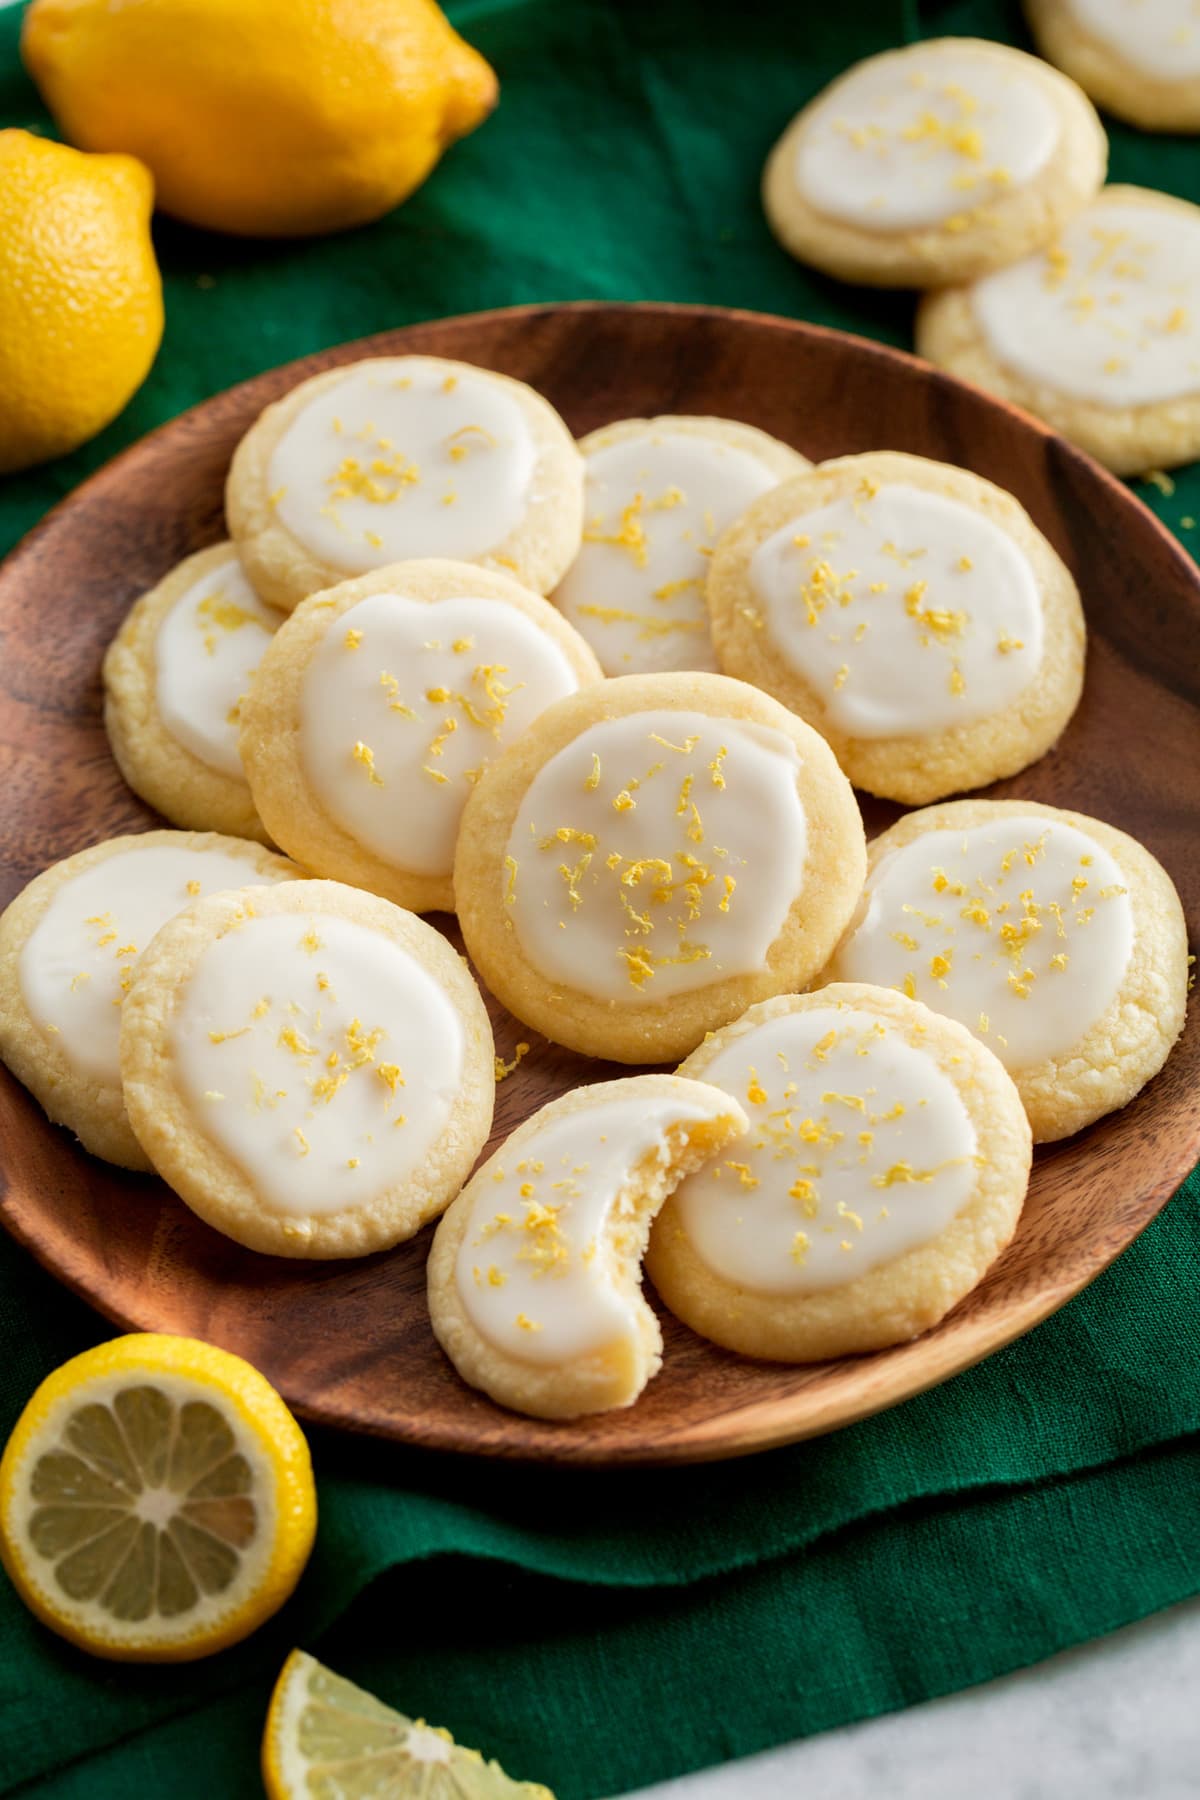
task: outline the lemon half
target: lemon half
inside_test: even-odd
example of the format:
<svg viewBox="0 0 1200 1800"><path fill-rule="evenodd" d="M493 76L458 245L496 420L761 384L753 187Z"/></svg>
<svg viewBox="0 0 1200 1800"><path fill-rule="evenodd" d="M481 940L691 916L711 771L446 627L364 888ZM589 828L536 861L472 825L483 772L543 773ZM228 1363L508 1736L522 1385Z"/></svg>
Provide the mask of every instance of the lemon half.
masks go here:
<svg viewBox="0 0 1200 1800"><path fill-rule="evenodd" d="M203 1657L242 1639L275 1612L295 1587L313 1545L317 1504L307 1443L279 1395L248 1362L208 1344L182 1337L138 1333L103 1344L69 1361L44 1381L27 1404L0 1460L0 1559L25 1603L49 1628L97 1655L123 1660L180 1661Z"/></svg>
<svg viewBox="0 0 1200 1800"><path fill-rule="evenodd" d="M495 1761L485 1762L478 1752L455 1744L448 1732L405 1717L298 1649L287 1659L273 1693L262 1743L263 1776L269 1800L301 1800L305 1796L341 1800L361 1800L386 1795L389 1800L555 1800L543 1785L511 1780Z"/></svg>

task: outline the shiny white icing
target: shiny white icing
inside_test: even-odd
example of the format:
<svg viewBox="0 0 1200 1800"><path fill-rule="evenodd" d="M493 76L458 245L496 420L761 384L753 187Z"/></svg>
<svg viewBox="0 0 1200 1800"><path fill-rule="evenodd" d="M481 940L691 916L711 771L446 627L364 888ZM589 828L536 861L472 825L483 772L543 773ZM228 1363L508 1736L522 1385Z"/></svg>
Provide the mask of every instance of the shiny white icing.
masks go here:
<svg viewBox="0 0 1200 1800"><path fill-rule="evenodd" d="M761 1294L798 1295L845 1285L940 1235L971 1196L976 1183L976 1133L958 1090L928 1052L912 1047L891 1023L864 1009L830 1005L767 1020L724 1046L701 1077L740 1099L750 1119L750 1132L682 1183L675 1196L681 1226L702 1260L727 1282Z"/></svg>
<svg viewBox="0 0 1200 1800"><path fill-rule="evenodd" d="M222 890L270 883L278 877L262 872L249 845L243 857L233 851L168 845L137 847L136 843L73 877L60 888L20 951L19 978L23 1000L36 1025L51 1038L78 1074L108 1086L120 1086L118 1047L121 1003L138 956L163 924L197 898Z"/></svg>
<svg viewBox="0 0 1200 1800"><path fill-rule="evenodd" d="M831 724L856 739L924 735L973 721L1009 706L1032 680L1042 659L1043 610L1033 569L1014 539L971 506L903 483L883 486L865 478L855 494L795 517L761 544L750 561L750 585L771 636L790 664L823 701Z"/></svg>
<svg viewBox="0 0 1200 1800"><path fill-rule="evenodd" d="M1067 223L1055 245L978 281L971 290L971 306L994 357L1023 376L1073 398L1115 408L1167 402L1200 392L1200 207L1178 212L1102 195Z"/></svg>
<svg viewBox="0 0 1200 1800"><path fill-rule="evenodd" d="M246 579L232 545L225 560L181 593L159 627L154 643L156 705L164 728L178 743L214 770L244 781L237 743L239 704L281 616L261 603Z"/></svg>
<svg viewBox="0 0 1200 1800"><path fill-rule="evenodd" d="M652 1158L661 1166L670 1159L666 1136L674 1127L716 1116L714 1099L657 1094L608 1098L600 1085L593 1105L550 1118L515 1145L502 1148L474 1178L474 1198L456 1261L456 1287L465 1312L477 1330L501 1352L535 1364L558 1364L608 1347L637 1335L637 1295L615 1280L618 1269L640 1250L640 1229L623 1199Z"/></svg>
<svg viewBox="0 0 1200 1800"><path fill-rule="evenodd" d="M285 429L271 456L267 480L277 518L312 554L348 573L360 573L405 559L438 556L472 561L499 547L521 522L530 503L539 452L526 416L511 392L495 377L432 358L380 359L350 367L342 379L314 395Z"/></svg>
<svg viewBox="0 0 1200 1800"><path fill-rule="evenodd" d="M1107 1009L1120 987L1133 947L1133 911L1118 863L1095 840L1072 826L1032 815L1007 817L963 830L933 830L883 856L868 881L861 920L838 954L839 978L898 988L962 1023L979 1035L1011 1071L1068 1054Z"/></svg>
<svg viewBox="0 0 1200 1800"><path fill-rule="evenodd" d="M1195 0L1069 0L1070 9L1081 26L1112 48L1132 69L1166 81L1185 81L1200 76L1200 4Z"/></svg>
<svg viewBox="0 0 1200 1800"><path fill-rule="evenodd" d="M384 592L360 601L330 625L305 674L301 697L301 752L306 779L334 820L358 841L391 864L424 876L450 872L461 811L481 769L553 702L579 687L571 663L550 636L513 606L468 594L431 604Z"/></svg>
<svg viewBox="0 0 1200 1800"><path fill-rule="evenodd" d="M1045 91L1020 67L962 45L933 43L918 49L868 59L814 105L796 147L793 173L802 195L817 211L861 229L890 232L933 226L970 215L972 210L1034 179L1048 164L1060 137L1057 113Z"/></svg>
<svg viewBox="0 0 1200 1800"><path fill-rule="evenodd" d="M796 786L802 767L798 751L784 735L752 723L665 710L641 712L591 725L540 769L524 796L506 847L505 904L524 955L547 980L562 982L597 998L631 1003L656 1002L730 977L760 970L804 882L807 816Z"/></svg>
<svg viewBox="0 0 1200 1800"><path fill-rule="evenodd" d="M752 501L778 481L778 475L751 453L721 440L650 426L638 436L596 446L586 457L583 547L554 595L555 602L591 645L607 675L674 670L716 670L704 593L709 554L717 538Z"/></svg>
<svg viewBox="0 0 1200 1800"><path fill-rule="evenodd" d="M364 923L317 913L254 916L207 946L186 986L172 1025L171 1041L181 1087L202 1130L240 1166L272 1213L323 1216L368 1204L418 1170L446 1125L461 1081L465 1046L461 1016L438 982L407 951Z"/></svg>

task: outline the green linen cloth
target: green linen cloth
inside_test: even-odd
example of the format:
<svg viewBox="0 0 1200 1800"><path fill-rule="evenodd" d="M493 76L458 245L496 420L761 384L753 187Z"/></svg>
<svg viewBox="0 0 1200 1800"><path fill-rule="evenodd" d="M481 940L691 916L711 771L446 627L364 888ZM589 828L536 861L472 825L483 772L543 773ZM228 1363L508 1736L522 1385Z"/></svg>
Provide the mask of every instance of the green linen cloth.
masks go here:
<svg viewBox="0 0 1200 1800"><path fill-rule="evenodd" d="M721 1467L655 1473L574 1474L445 1460L313 1432L321 1507L318 1550L294 1601L247 1645L191 1669L137 1669L93 1663L41 1630L0 1583L0 1788L64 1800L235 1799L258 1793L257 1744L271 1683L289 1647L299 1642L404 1709L428 1716L571 1800L594 1798L980 1681L1116 1627L1200 1589L1200 1371L1195 1350L1200 1268L1200 1182L1194 1176L1154 1225L1094 1286L1030 1336L934 1392L828 1439ZM772 243L758 207L757 182L766 151L796 107L857 56L922 35L971 34L1025 43L1017 9L995 0L863 0L844 8L694 0L463 0L450 14L500 72L502 107L404 208L371 229L314 243L245 244L159 222L155 232L167 285L167 338L150 378L118 422L73 458L0 484L0 550L117 449L190 404L261 369L327 345L421 318L511 303L593 297L715 302L815 319L901 344L910 342L911 297L853 291L797 267ZM0 1434L6 1434L39 1378L109 1330L6 1240L0 1243ZM1200 141L1150 139L1113 125L1113 176L1200 199ZM19 11L0 12L0 122L48 128L16 55ZM1188 543L1200 496L1195 469L1168 495L1144 494Z"/></svg>

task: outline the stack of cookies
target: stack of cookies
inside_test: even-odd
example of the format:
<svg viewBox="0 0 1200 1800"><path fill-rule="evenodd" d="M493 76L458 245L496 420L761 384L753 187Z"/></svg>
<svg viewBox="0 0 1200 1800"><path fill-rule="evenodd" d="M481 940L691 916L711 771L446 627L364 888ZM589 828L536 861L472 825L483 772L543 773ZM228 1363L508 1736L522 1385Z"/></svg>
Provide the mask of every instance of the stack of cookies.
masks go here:
<svg viewBox="0 0 1200 1800"><path fill-rule="evenodd" d="M99 844L39 875L0 920L0 1050L45 1108L98 1156L159 1172L202 1219L254 1250L295 1257L346 1257L395 1246L441 1215L427 1276L434 1332L465 1379L508 1406L555 1419L632 1403L661 1363L662 1331L640 1292L643 1261L678 1318L733 1352L798 1362L896 1344L932 1326L978 1282L1017 1228L1035 1141L1063 1137L1125 1102L1159 1069L1182 1025L1187 981L1183 917L1169 878L1144 849L1104 823L1029 802L947 799L1029 766L1057 740L1081 696L1086 639L1072 576L1013 497L961 469L883 451L811 467L799 452L739 422L675 416L617 422L577 444L547 401L520 382L465 364L402 356L347 365L302 384L258 419L235 453L226 494L231 541L194 555L136 603L105 660L108 733L125 778L177 827ZM482 1166L500 1063L479 983L530 1030L583 1056L661 1070L580 1085L527 1118ZM868 849L852 784L917 807ZM473 969L421 913L455 911Z"/></svg>
<svg viewBox="0 0 1200 1800"><path fill-rule="evenodd" d="M982 40L936 39L873 57L843 75L799 113L777 144L764 171L764 202L772 229L791 254L845 280L928 290L917 313L916 342L921 355L1038 415L1118 474L1158 471L1200 455L1200 207L1132 185L1104 186L1109 145L1089 96L1148 130L1200 130L1200 16L1188 0L1026 0L1030 22L1047 61Z"/></svg>

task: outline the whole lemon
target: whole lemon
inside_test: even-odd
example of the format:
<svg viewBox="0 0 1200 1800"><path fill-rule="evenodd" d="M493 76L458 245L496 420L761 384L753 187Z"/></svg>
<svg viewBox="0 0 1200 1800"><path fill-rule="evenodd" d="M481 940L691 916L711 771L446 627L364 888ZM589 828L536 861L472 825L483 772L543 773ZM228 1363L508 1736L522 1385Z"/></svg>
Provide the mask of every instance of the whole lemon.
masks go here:
<svg viewBox="0 0 1200 1800"><path fill-rule="evenodd" d="M0 473L21 469L76 448L114 419L143 381L158 349L163 329L162 285L149 233L153 180L144 165L126 155L92 156L18 129L0 129Z"/></svg>
<svg viewBox="0 0 1200 1800"><path fill-rule="evenodd" d="M433 0L121 0L34 0L23 19L22 50L26 64L65 135L85 149L130 151L151 167L162 210L195 225L244 235L289 236L343 229L374 220L397 204L427 176L449 143L476 127L496 102L498 81L487 62L457 35Z"/></svg>

